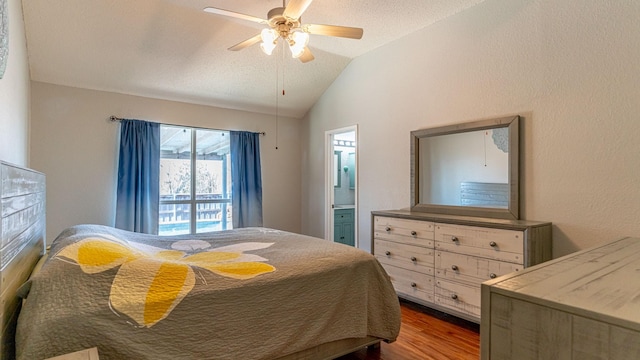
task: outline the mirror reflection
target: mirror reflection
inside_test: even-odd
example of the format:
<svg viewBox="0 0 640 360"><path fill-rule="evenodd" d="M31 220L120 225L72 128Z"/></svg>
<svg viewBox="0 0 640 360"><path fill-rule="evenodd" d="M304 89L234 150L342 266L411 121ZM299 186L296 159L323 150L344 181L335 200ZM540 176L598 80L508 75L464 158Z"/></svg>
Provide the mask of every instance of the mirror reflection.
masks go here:
<svg viewBox="0 0 640 360"><path fill-rule="evenodd" d="M506 209L508 205L508 189L509 173L508 140L506 128L465 132L438 136L426 137L419 139L421 169L429 169L429 175L422 178L419 185L420 203L428 203L440 205L473 206L484 206L502 208Z"/></svg>

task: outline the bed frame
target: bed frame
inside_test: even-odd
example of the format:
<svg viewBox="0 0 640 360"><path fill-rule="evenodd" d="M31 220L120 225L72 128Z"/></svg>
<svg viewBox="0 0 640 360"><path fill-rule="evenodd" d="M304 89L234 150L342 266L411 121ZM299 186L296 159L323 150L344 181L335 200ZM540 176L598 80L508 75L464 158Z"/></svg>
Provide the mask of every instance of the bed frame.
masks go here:
<svg viewBox="0 0 640 360"><path fill-rule="evenodd" d="M381 339L369 336L365 338L343 339L327 343L286 356L276 359L279 360L307 360L311 359L324 360L331 360L344 355L352 353L366 347L373 348L379 348Z"/></svg>
<svg viewBox="0 0 640 360"><path fill-rule="evenodd" d="M46 220L45 213L45 175L39 172L0 161L0 206L1 210L0 235L0 360L6 360L15 358L15 333L17 318L21 303L16 295L17 288L27 280L39 258L44 254Z"/></svg>

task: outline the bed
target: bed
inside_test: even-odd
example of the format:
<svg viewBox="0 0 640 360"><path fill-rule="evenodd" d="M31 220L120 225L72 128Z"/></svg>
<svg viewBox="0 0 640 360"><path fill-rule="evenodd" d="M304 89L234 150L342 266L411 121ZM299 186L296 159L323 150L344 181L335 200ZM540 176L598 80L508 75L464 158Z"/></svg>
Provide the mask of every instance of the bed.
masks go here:
<svg viewBox="0 0 640 360"><path fill-rule="evenodd" d="M266 228L249 228L194 235L163 237L129 232L101 225L78 225L65 230L53 241L42 268L18 289L19 295L25 299L18 320L16 336L17 359L42 359L97 346L101 359L330 359L381 341L394 342L400 329L400 310L397 297L386 273L372 255L355 248L307 236Z"/></svg>

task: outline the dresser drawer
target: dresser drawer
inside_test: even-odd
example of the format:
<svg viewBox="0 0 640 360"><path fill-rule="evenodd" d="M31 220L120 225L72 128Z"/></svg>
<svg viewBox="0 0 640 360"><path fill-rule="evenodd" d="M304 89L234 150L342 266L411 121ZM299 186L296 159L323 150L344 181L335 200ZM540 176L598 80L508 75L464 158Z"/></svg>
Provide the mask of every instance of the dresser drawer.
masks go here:
<svg viewBox="0 0 640 360"><path fill-rule="evenodd" d="M517 264L455 253L439 251L435 250L435 272L437 277L469 282L479 284L487 280L513 272L523 270L522 264Z"/></svg>
<svg viewBox="0 0 640 360"><path fill-rule="evenodd" d="M434 249L410 245L383 240L375 239L375 256L380 263L395 266L409 270L416 271L429 275L434 275Z"/></svg>
<svg viewBox="0 0 640 360"><path fill-rule="evenodd" d="M410 244L419 246L434 247L434 223L425 221L411 220L376 216L374 219L374 238Z"/></svg>
<svg viewBox="0 0 640 360"><path fill-rule="evenodd" d="M385 264L382 264L389 276L396 292L433 303L434 299L434 276L428 275Z"/></svg>
<svg viewBox="0 0 640 360"><path fill-rule="evenodd" d="M452 309L479 318L480 316L480 311L481 295L480 284L473 286L461 283L452 282L440 279L436 279L435 292L434 297L435 303L443 307Z"/></svg>
<svg viewBox="0 0 640 360"><path fill-rule="evenodd" d="M435 249L440 250L461 253L520 264L523 264L524 256L524 232L520 231L486 228L461 225L435 224Z"/></svg>

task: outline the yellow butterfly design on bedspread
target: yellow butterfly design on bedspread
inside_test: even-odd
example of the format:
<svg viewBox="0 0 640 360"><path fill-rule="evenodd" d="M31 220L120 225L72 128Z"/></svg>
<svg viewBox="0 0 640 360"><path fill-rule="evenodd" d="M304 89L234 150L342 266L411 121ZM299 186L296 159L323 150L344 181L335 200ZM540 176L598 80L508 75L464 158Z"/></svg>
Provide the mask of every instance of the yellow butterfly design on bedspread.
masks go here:
<svg viewBox="0 0 640 360"><path fill-rule="evenodd" d="M98 238L86 238L63 248L54 256L62 260L69 259L79 266L85 274L96 274L120 266L111 286L109 301L113 309L130 317L141 327L151 327L168 316L171 312L189 293L195 285L197 279L193 268L205 269L219 275L236 279L249 279L259 275L275 271L275 267L263 262L268 260L257 255L243 253L247 251L269 248L274 243L246 242L207 250L211 245L205 241L195 240L183 240L172 243L171 250L145 246L135 248L128 243Z"/></svg>

